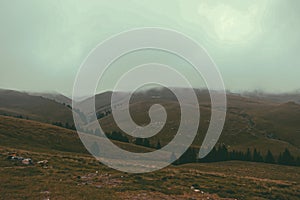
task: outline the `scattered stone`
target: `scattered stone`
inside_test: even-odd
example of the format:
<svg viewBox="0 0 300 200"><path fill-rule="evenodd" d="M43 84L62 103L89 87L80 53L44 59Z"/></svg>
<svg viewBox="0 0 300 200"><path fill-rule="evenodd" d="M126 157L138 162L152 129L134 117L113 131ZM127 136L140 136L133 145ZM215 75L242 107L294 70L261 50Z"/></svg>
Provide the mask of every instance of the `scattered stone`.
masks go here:
<svg viewBox="0 0 300 200"><path fill-rule="evenodd" d="M30 165L33 164L32 160L29 158L25 158L27 159L23 159L22 162L21 160L22 164L26 165Z"/></svg>
<svg viewBox="0 0 300 200"><path fill-rule="evenodd" d="M44 165L48 164L48 160L41 160L43 161L38 161L37 164Z"/></svg>
<svg viewBox="0 0 300 200"><path fill-rule="evenodd" d="M18 161L25 165L32 165L33 163L31 158L25 158L15 155L17 154L11 154L13 155L9 155L7 158L8 160L17 161Z"/></svg>

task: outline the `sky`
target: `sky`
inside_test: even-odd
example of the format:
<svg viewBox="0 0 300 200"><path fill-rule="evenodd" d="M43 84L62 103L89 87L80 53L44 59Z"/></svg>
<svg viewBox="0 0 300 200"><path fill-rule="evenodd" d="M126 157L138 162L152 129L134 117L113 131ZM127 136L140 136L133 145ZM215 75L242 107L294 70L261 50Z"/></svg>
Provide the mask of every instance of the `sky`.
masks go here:
<svg viewBox="0 0 300 200"><path fill-rule="evenodd" d="M112 0L106 1L92 0L88 1L70 0L61 1L53 0L29 0L25 1L9 0L0 0L0 88L5 88L39 92L54 91L71 96L74 81L80 66L91 50L98 44L111 36L130 29L145 27L159 27L171 29L181 32L194 39L205 48L219 69L223 78L226 89L237 92L244 91L261 90L271 92L291 92L299 89L300 62L299 58L300 46L300 1L296 0L229 0L225 1L215 0L126 0ZM173 63L181 63L174 58Z"/></svg>

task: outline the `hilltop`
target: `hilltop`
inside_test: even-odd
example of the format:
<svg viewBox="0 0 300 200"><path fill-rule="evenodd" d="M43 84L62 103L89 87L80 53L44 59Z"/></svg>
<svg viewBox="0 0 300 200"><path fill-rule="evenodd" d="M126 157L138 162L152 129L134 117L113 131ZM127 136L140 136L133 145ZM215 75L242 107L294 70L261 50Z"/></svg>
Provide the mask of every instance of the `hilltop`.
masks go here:
<svg viewBox="0 0 300 200"><path fill-rule="evenodd" d="M252 149L256 148L264 154L270 149L276 157L287 147L293 155L300 156L300 105L290 101L285 103L273 101L270 99L259 99L251 97L247 97L237 94L227 93L228 107L225 125L219 143L224 143L230 150L239 150L246 151L248 147ZM0 90L0 114L17 117L27 118L31 120L51 124L58 122L63 126L67 123L70 128L73 123L72 111L70 106L52 99L40 96L34 96L27 93L8 90ZM135 93L130 100L130 109L132 118L137 124L142 125L149 123L148 111L151 105L161 103L165 108L168 114L167 122L162 131L150 139L150 144L155 147L159 141L163 145L167 144L173 137L176 133L180 122L180 107L174 94L169 89L154 89ZM115 131L121 132L115 123L111 113L110 103L112 92L107 92L96 95L95 105L99 121L105 132L109 133ZM211 110L209 94L206 90L196 90L197 95L200 107L201 117L198 134L194 141L194 146L200 146L209 124ZM186 120L193 122L193 118ZM85 101L79 103L85 103Z"/></svg>

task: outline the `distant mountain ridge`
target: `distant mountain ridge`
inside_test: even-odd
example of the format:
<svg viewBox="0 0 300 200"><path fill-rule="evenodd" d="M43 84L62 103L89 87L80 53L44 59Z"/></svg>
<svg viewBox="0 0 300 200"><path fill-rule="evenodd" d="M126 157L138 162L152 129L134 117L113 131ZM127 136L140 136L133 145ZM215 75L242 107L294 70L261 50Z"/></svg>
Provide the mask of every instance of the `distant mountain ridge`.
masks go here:
<svg viewBox="0 0 300 200"><path fill-rule="evenodd" d="M226 122L219 142L226 144L229 148L246 151L247 147L256 148L264 152L270 149L275 155L280 152L285 148L289 148L294 155L300 155L300 105L292 101L282 102L282 97L280 102L269 99L253 97L247 97L243 95L227 93L228 107ZM54 97L59 97L65 101L67 98L62 97L63 95L36 95L10 90L0 90L0 115L5 115L17 117L20 116L36 121L52 124L55 122L73 124L72 108L62 101L58 102ZM170 141L176 133L180 121L179 114L180 107L174 94L167 89L161 89L159 90L149 90L145 92L134 93L130 101L130 109L132 118L137 124L141 125L149 123L149 118L148 113L149 107L155 103L162 103L166 109L168 114L168 120L162 132L150 139L152 144L156 144L158 140L164 145ZM96 110L99 115L99 121L105 132L120 131L114 122L113 116L110 114L111 106L110 104L112 92L104 92L106 93L97 94L95 104ZM208 90L196 90L197 95L201 111L201 118L199 132L194 142L194 145L200 145L208 126L210 118L210 100Z"/></svg>
<svg viewBox="0 0 300 200"><path fill-rule="evenodd" d="M72 112L71 108L56 101L40 96L34 96L29 94L25 92L21 92L10 90L0 90L0 115L16 116L14 117L28 118L34 120L51 124L51 123L56 122L60 122L73 124Z"/></svg>
<svg viewBox="0 0 300 200"><path fill-rule="evenodd" d="M72 99L69 98L59 93L54 92L50 93L36 93L28 92L29 95L36 96L40 96L48 99L53 100L59 103L67 105L71 105L72 103Z"/></svg>
<svg viewBox="0 0 300 200"><path fill-rule="evenodd" d="M294 102L298 104L300 104L300 90L296 92L285 93L277 94L276 94L260 92L246 92L242 93L242 96L246 97L253 98L261 100L265 100L275 102L281 103L290 102L288 101Z"/></svg>

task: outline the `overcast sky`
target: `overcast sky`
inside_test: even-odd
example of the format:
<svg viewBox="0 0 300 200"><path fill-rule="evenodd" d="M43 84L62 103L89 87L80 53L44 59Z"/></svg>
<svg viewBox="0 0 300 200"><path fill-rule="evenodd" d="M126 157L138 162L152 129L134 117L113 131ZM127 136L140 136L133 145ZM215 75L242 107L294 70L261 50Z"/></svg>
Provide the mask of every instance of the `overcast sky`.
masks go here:
<svg viewBox="0 0 300 200"><path fill-rule="evenodd" d="M95 0L85 1L67 0L63 1L49 0L28 0L24 1L10 0L0 0L0 88L5 88L36 91L55 91L71 95L74 79L82 61L97 44L112 35L133 28L151 26L169 28L179 31L195 39L206 49L218 67L223 77L226 88L234 91L253 90L257 89L272 92L285 92L300 89L300 58L300 0L253 0L249 1L231 0L226 1L208 0L183 0L179 1L171 0L133 0L123 1L109 0L103 1Z"/></svg>

